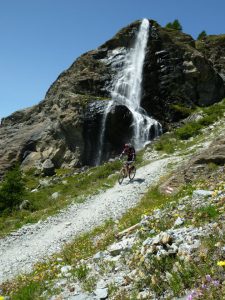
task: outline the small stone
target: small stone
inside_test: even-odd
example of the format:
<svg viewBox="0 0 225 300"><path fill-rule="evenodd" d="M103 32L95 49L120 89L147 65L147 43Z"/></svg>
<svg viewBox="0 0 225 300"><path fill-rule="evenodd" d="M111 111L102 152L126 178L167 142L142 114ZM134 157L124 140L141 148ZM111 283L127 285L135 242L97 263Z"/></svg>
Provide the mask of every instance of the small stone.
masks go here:
<svg viewBox="0 0 225 300"><path fill-rule="evenodd" d="M76 295L75 295L68 298L66 299L71 300L93 300L93 298L88 296L87 294L81 293Z"/></svg>
<svg viewBox="0 0 225 300"><path fill-rule="evenodd" d="M128 238L121 241L122 242L115 243L108 247L108 250L112 256L116 256L120 254L122 252L120 251L125 251L131 249L132 246L134 242L134 237L130 238Z"/></svg>
<svg viewBox="0 0 225 300"><path fill-rule="evenodd" d="M56 200L59 196L59 192L54 192L51 196L52 199Z"/></svg>
<svg viewBox="0 0 225 300"><path fill-rule="evenodd" d="M193 196L207 197L211 197L213 194L213 192L212 191L204 190L196 190L194 191L193 192Z"/></svg>
<svg viewBox="0 0 225 300"><path fill-rule="evenodd" d="M97 289L105 289L107 285L105 281L102 279L97 283L97 286L96 284Z"/></svg>
<svg viewBox="0 0 225 300"><path fill-rule="evenodd" d="M42 165L42 171L45 177L46 176L53 176L55 173L55 167L52 161L50 160L52 159L46 159Z"/></svg>
<svg viewBox="0 0 225 300"><path fill-rule="evenodd" d="M100 299L106 299L108 296L108 288L97 288L94 292L95 295Z"/></svg>
<svg viewBox="0 0 225 300"><path fill-rule="evenodd" d="M174 225L175 226L179 226L183 224L184 223L184 219L179 217L178 217L175 222Z"/></svg>
<svg viewBox="0 0 225 300"><path fill-rule="evenodd" d="M172 237L168 234L167 233L163 233L162 236L162 240L161 238L162 244L167 244L171 242L172 241Z"/></svg>
<svg viewBox="0 0 225 300"><path fill-rule="evenodd" d="M55 260L57 260L57 262L62 262L63 260L63 259L59 257Z"/></svg>
<svg viewBox="0 0 225 300"><path fill-rule="evenodd" d="M149 296L150 296L150 292L148 291L143 291L139 293L137 297L138 300L150 299Z"/></svg>
<svg viewBox="0 0 225 300"><path fill-rule="evenodd" d="M105 257L105 253L101 251L97 253L93 256L93 258L94 260L98 260Z"/></svg>
<svg viewBox="0 0 225 300"><path fill-rule="evenodd" d="M215 247L221 247L222 243L221 242L217 242L215 245Z"/></svg>
<svg viewBox="0 0 225 300"><path fill-rule="evenodd" d="M68 265L69 266L63 266L61 269L61 273L65 274L69 272L70 270L71 272L72 267Z"/></svg>
<svg viewBox="0 0 225 300"><path fill-rule="evenodd" d="M22 210L25 209L23 210L29 209L30 205L30 201L28 200L23 200L19 207L20 210Z"/></svg>

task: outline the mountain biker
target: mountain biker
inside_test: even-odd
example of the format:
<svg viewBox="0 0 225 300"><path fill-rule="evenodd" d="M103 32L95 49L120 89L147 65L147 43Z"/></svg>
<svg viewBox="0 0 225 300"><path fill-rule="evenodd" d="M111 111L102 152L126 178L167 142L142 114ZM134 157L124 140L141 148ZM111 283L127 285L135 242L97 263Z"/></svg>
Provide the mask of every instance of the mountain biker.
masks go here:
<svg viewBox="0 0 225 300"><path fill-rule="evenodd" d="M135 161L136 155L135 148L129 143L124 145L124 148L121 154L120 155L120 159L123 155L127 155L127 160L125 164L127 172L128 174L129 169L134 161Z"/></svg>

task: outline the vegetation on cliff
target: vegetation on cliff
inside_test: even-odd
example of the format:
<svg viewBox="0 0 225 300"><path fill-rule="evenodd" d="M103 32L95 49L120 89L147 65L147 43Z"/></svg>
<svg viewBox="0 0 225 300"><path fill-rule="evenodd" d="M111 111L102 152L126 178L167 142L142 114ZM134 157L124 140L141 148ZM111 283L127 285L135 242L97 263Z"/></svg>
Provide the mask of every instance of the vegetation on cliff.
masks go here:
<svg viewBox="0 0 225 300"><path fill-rule="evenodd" d="M182 26L179 21L180 20L176 19L172 22L170 22L166 24L166 28L174 29L175 30L182 31Z"/></svg>

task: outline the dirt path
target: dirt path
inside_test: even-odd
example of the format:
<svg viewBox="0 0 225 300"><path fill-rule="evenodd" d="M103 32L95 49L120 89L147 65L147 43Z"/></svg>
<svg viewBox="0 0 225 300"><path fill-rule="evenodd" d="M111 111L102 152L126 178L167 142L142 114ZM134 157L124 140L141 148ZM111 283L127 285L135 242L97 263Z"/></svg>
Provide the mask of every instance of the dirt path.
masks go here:
<svg viewBox="0 0 225 300"><path fill-rule="evenodd" d="M131 207L135 205L142 197L148 188L159 179L159 177L165 173L168 162L175 161L175 157L168 159L162 159L151 163L137 170L136 176L133 182L129 182L126 178L121 185L117 184L111 188L97 195L89 197L85 203L71 205L60 213L53 217L49 217L46 221L40 221L36 224L24 226L16 232L11 234L5 238L0 240L0 283L17 275L23 272L31 272L34 263L60 250L65 243L71 241L74 237L83 232L87 232L110 218L114 219L118 218Z"/></svg>

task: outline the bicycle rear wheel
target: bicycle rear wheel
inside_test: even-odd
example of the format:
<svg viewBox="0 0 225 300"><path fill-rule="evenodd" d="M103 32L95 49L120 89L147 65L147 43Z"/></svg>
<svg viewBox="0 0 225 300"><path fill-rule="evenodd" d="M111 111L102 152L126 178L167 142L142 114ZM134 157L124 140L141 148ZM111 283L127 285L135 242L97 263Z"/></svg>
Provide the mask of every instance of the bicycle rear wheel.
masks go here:
<svg viewBox="0 0 225 300"><path fill-rule="evenodd" d="M120 171L118 179L118 183L121 184L122 184L123 181L125 177L125 170L122 168Z"/></svg>
<svg viewBox="0 0 225 300"><path fill-rule="evenodd" d="M129 171L129 179L132 180L133 180L136 174L136 170L135 166L132 166L130 170Z"/></svg>

